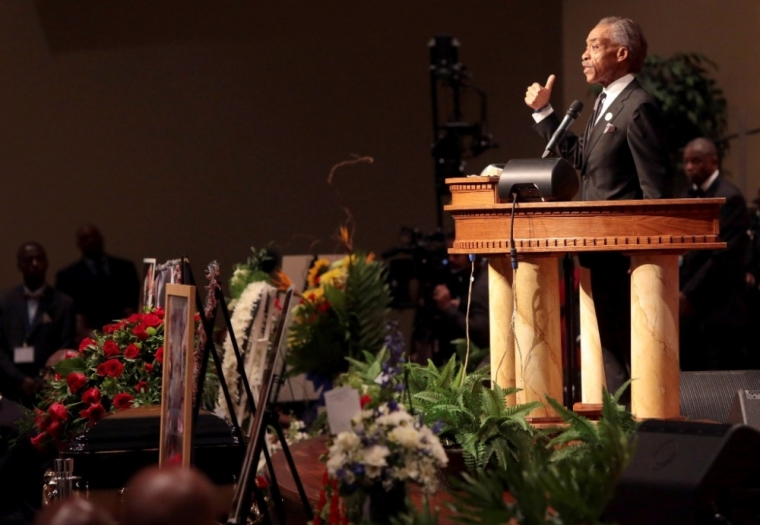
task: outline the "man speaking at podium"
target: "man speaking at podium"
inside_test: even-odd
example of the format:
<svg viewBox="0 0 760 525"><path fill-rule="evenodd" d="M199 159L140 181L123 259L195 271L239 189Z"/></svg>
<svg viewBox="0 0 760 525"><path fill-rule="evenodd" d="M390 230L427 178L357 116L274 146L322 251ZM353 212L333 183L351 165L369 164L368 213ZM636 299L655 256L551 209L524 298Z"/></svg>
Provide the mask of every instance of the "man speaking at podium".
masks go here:
<svg viewBox="0 0 760 525"><path fill-rule="evenodd" d="M585 201L636 199L656 199L673 197L673 179L661 115L652 96L644 90L634 75L642 69L647 50L647 43L638 24L629 19L614 17L602 18L589 34L581 59L583 71L588 83L601 85L604 89L597 99L582 138L568 131L559 144L559 153L581 173L581 199ZM630 258L614 252L580 254L579 259L582 266L590 269L592 293L599 327L608 390L614 393L629 377L631 340L630 293ZM555 76L550 74L545 86L535 83L526 89L525 104L534 109L535 129L548 141L561 123L549 102ZM627 403L630 398L627 392L622 401Z"/></svg>

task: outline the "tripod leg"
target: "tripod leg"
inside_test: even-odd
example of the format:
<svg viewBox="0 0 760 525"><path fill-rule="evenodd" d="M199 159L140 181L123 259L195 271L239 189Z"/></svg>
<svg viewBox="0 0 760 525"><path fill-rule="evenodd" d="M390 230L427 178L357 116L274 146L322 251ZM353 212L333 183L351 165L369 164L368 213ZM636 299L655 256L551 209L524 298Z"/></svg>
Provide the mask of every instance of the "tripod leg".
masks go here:
<svg viewBox="0 0 760 525"><path fill-rule="evenodd" d="M283 431L282 427L279 422L279 419L276 413L270 412L270 425L274 428L282 447L282 451L285 456L287 463L298 491L307 520L310 521L314 519L313 513L295 464Z"/></svg>

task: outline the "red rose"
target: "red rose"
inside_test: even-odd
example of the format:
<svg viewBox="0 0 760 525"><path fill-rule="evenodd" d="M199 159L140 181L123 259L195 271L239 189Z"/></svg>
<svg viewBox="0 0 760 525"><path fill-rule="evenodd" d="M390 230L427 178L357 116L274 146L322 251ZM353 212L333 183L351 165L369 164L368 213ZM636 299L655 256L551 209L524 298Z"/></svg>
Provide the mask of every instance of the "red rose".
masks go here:
<svg viewBox="0 0 760 525"><path fill-rule="evenodd" d="M163 364L164 351L164 348L160 346L156 352L155 357L156 362Z"/></svg>
<svg viewBox="0 0 760 525"><path fill-rule="evenodd" d="M90 338L86 338L81 341L81 342L79 346L79 351L80 353L84 353L85 349L91 346L96 346L96 342L92 339Z"/></svg>
<svg viewBox="0 0 760 525"><path fill-rule="evenodd" d="M105 410L103 406L99 403L91 404L87 409L80 411L80 417L85 418L90 420L90 422L94 422L98 420L105 414Z"/></svg>
<svg viewBox="0 0 760 525"><path fill-rule="evenodd" d="M137 358L140 352L140 350L137 346L133 344L129 344L124 351L124 357L128 359L133 359Z"/></svg>
<svg viewBox="0 0 760 525"><path fill-rule="evenodd" d="M47 427L46 431L50 436L54 438L58 437L62 433L63 429L62 423L58 421L54 421Z"/></svg>
<svg viewBox="0 0 760 525"><path fill-rule="evenodd" d="M59 402L55 402L49 407L48 412L53 420L54 421L64 421L68 418L68 414L67 410L65 406Z"/></svg>
<svg viewBox="0 0 760 525"><path fill-rule="evenodd" d="M268 482L266 478L262 475L257 475L255 479L256 486L261 489L265 489L269 487Z"/></svg>
<svg viewBox="0 0 760 525"><path fill-rule="evenodd" d="M136 313L131 315L126 319L127 323L133 324L139 322L142 316L141 315Z"/></svg>
<svg viewBox="0 0 760 525"><path fill-rule="evenodd" d="M140 340L145 340L149 338L149 335L146 330L146 326L142 324L140 324L133 328L132 333Z"/></svg>
<svg viewBox="0 0 760 525"><path fill-rule="evenodd" d="M123 409L131 407L134 398L132 395L125 393L120 393L113 397L113 406L119 409Z"/></svg>
<svg viewBox="0 0 760 525"><path fill-rule="evenodd" d="M79 353L75 351L71 350L67 350L64 355L64 359L67 359L79 357Z"/></svg>
<svg viewBox="0 0 760 525"><path fill-rule="evenodd" d="M113 334L124 326L125 322L121 321L116 323L110 324L105 325L102 329L103 333L108 334Z"/></svg>
<svg viewBox="0 0 760 525"><path fill-rule="evenodd" d="M106 375L106 368L104 363L98 364L96 370L98 375L102 377Z"/></svg>
<svg viewBox="0 0 760 525"><path fill-rule="evenodd" d="M149 373L152 373L154 369L154 365L150 363L146 363L144 366L145 371Z"/></svg>
<svg viewBox="0 0 760 525"><path fill-rule="evenodd" d="M115 378L121 376L124 366L121 362L116 359L111 359L103 363L105 369L105 373L110 377L114 377Z"/></svg>
<svg viewBox="0 0 760 525"><path fill-rule="evenodd" d="M86 376L82 373L77 372L73 372L67 375L67 382L69 389L72 394L78 393L85 385L87 381Z"/></svg>
<svg viewBox="0 0 760 525"><path fill-rule="evenodd" d="M116 356L121 354L121 351L118 345L115 341L109 340L104 343L103 348L104 355L108 358Z"/></svg>
<svg viewBox="0 0 760 525"><path fill-rule="evenodd" d="M370 403L372 401L370 396L368 394L364 394L366 395L361 396L360 401L361 408L364 409L366 405Z"/></svg>
<svg viewBox="0 0 760 525"><path fill-rule="evenodd" d="M43 443L48 435L44 432L41 432L36 436L30 439L31 442L34 447L39 450L44 450L44 445Z"/></svg>
<svg viewBox="0 0 760 525"><path fill-rule="evenodd" d="M136 392L138 392L147 391L148 387L147 381L141 380L134 387Z"/></svg>
<svg viewBox="0 0 760 525"><path fill-rule="evenodd" d="M160 319L164 319L165 315L165 311L163 308L159 307L158 306L155 310L154 308L153 314L160 318Z"/></svg>
<svg viewBox="0 0 760 525"><path fill-rule="evenodd" d="M194 321L197 322L195 323L200 322L200 315L199 313L195 313L194 316Z"/></svg>
<svg viewBox="0 0 760 525"><path fill-rule="evenodd" d="M82 394L82 402L90 405L95 404L100 402L101 396L100 392L96 387L91 387Z"/></svg>
<svg viewBox="0 0 760 525"><path fill-rule="evenodd" d="M151 327L156 328L162 324L163 322L161 318L154 314L145 314L142 319L142 324L147 327Z"/></svg>

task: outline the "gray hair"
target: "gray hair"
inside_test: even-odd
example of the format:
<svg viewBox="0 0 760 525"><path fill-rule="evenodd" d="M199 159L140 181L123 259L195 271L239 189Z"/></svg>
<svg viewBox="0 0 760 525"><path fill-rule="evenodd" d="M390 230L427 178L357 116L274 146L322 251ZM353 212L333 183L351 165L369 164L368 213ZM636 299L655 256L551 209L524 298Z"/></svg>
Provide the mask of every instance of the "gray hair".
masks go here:
<svg viewBox="0 0 760 525"><path fill-rule="evenodd" d="M597 26L608 26L610 30L610 37L613 43L628 50L629 64L629 73L637 73L642 69L647 53L648 45L641 28L638 24L631 19L612 16L614 17L606 17L600 20Z"/></svg>

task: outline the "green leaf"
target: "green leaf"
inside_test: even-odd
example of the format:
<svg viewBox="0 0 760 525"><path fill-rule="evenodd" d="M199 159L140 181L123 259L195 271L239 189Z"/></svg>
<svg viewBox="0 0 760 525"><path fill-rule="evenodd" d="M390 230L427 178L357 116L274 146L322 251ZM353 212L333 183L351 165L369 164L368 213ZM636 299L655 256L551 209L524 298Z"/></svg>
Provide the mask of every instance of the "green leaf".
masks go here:
<svg viewBox="0 0 760 525"><path fill-rule="evenodd" d="M65 378L69 374L75 372L85 373L87 370L86 360L81 357L70 358L64 359L52 367L55 372Z"/></svg>

